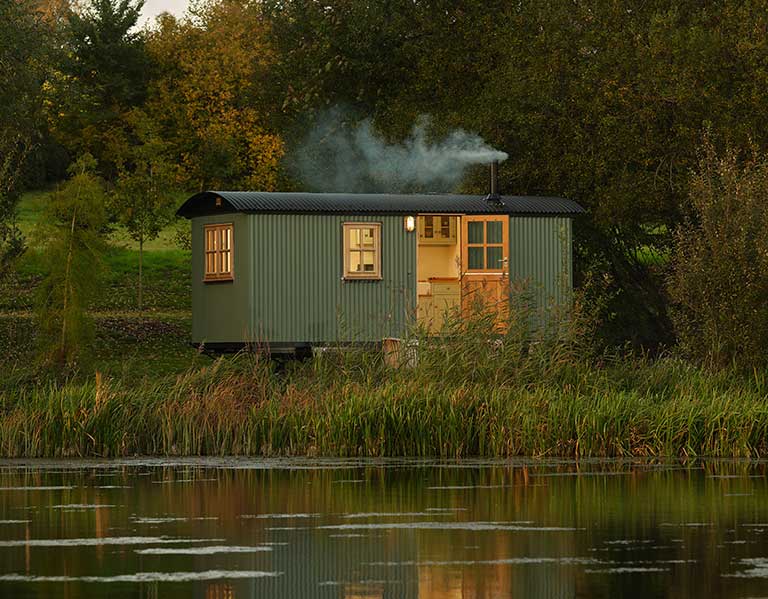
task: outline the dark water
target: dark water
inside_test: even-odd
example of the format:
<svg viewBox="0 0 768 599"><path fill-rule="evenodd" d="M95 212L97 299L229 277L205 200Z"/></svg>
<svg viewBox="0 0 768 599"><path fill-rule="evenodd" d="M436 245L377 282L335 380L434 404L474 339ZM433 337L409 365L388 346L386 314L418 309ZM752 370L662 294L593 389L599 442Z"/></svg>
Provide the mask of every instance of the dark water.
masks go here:
<svg viewBox="0 0 768 599"><path fill-rule="evenodd" d="M301 460L143 460L112 462L0 462L0 597L119 597L236 599L252 597L329 598L417 597L424 599L496 597L768 597L768 464L761 462L699 462L686 465L604 461L574 463L557 461L464 462Z"/></svg>

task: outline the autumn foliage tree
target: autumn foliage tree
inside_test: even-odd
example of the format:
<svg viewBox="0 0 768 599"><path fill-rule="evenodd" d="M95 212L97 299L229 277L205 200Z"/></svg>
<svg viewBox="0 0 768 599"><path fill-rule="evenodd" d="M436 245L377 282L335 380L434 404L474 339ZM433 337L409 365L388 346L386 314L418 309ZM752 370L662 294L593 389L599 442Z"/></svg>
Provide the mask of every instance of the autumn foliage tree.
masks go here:
<svg viewBox="0 0 768 599"><path fill-rule="evenodd" d="M270 190L277 185L279 161L284 151L281 137L272 131L260 98L266 71L273 59L266 37L268 27L257 4L239 0L210 1L199 6L193 18L178 20L169 15L162 16L148 43L148 50L159 73L152 84L146 110L161 125L163 133L182 169L183 181L190 190L229 187Z"/></svg>

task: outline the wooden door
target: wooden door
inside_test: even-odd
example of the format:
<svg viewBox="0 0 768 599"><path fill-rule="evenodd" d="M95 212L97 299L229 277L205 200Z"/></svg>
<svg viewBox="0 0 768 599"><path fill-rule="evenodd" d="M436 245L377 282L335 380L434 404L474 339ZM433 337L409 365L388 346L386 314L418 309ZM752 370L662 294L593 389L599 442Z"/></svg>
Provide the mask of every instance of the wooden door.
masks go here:
<svg viewBox="0 0 768 599"><path fill-rule="evenodd" d="M462 310L465 316L479 309L490 309L502 314L506 309L509 299L508 255L509 251L509 217L502 215L462 216L461 254L461 280Z"/></svg>

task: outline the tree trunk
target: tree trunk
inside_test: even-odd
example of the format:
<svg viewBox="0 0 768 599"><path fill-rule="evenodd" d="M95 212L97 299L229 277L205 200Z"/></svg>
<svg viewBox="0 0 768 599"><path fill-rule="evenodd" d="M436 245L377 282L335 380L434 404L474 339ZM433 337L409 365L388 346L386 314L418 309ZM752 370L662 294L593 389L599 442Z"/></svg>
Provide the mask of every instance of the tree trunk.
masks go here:
<svg viewBox="0 0 768 599"><path fill-rule="evenodd" d="M139 267L138 290L138 306L139 314L141 317L143 310L143 234L139 236Z"/></svg>
<svg viewBox="0 0 768 599"><path fill-rule="evenodd" d="M73 212L70 231L70 235L65 272L63 290L63 298L62 321L61 335L59 353L60 359L64 359L66 355L66 338L68 317L67 313L70 285L70 275L73 255L74 235L77 211L76 208Z"/></svg>

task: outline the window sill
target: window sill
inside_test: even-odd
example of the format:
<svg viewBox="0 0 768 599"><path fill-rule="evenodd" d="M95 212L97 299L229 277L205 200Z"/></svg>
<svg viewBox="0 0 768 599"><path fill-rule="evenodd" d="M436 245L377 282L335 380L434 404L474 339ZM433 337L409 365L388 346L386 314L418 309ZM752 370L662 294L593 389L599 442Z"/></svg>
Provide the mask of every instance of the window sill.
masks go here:
<svg viewBox="0 0 768 599"><path fill-rule="evenodd" d="M234 281L234 277L230 277L210 278L204 278L203 281L204 284L228 283L232 283Z"/></svg>
<svg viewBox="0 0 768 599"><path fill-rule="evenodd" d="M358 276L352 275L345 275L342 277L342 281L380 281L384 278L380 275Z"/></svg>

